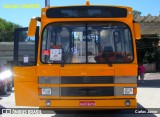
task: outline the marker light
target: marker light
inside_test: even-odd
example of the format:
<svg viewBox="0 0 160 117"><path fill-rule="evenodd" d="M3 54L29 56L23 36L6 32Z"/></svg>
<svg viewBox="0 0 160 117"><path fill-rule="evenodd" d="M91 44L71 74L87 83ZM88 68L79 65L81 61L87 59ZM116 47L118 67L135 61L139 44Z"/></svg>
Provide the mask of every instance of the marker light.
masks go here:
<svg viewBox="0 0 160 117"><path fill-rule="evenodd" d="M130 106L131 103L130 100L126 100L125 103L126 106Z"/></svg>
<svg viewBox="0 0 160 117"><path fill-rule="evenodd" d="M51 101L49 100L46 101L46 106L51 106Z"/></svg>

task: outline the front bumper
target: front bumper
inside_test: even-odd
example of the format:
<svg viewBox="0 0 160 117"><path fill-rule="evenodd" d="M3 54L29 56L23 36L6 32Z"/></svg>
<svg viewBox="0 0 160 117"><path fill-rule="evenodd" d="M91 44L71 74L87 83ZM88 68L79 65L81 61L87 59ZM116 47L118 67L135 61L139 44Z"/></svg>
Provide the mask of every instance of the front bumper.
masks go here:
<svg viewBox="0 0 160 117"><path fill-rule="evenodd" d="M39 101L39 107L42 108L46 108L61 109L76 109L83 110L90 109L88 110L97 109L121 109L128 108L126 109L131 108L137 108L137 103L136 99L116 99L100 100L56 100L42 99L40 100ZM89 102L87 101L91 102L94 102L95 104L96 105L84 106L83 106L79 103L83 101ZM51 103L51 105L50 106L46 106L46 101L50 101ZM126 106L126 100L129 100L130 101L130 105L128 106Z"/></svg>

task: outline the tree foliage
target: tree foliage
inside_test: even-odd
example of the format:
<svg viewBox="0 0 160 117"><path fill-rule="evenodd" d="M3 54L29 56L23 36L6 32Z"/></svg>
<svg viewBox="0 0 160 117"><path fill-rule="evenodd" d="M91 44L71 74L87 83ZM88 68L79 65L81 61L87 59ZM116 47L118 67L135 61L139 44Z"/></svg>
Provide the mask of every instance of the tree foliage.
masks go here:
<svg viewBox="0 0 160 117"><path fill-rule="evenodd" d="M138 62L141 63L146 63L144 64L149 63L153 63L157 62L157 58L160 58L160 57L157 50L158 47L157 46L160 39L159 35L155 34L151 34L149 35L142 35L142 39L137 41L137 43L136 41L137 46Z"/></svg>
<svg viewBox="0 0 160 117"><path fill-rule="evenodd" d="M12 42L14 37L13 33L15 29L21 27L20 25L12 23L13 22L9 22L1 18L0 19L0 42Z"/></svg>

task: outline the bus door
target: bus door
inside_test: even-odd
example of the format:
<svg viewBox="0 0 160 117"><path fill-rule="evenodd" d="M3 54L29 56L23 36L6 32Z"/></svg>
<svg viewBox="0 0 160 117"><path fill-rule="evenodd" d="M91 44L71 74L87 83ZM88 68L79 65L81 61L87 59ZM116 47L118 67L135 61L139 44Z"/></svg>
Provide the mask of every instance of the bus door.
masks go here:
<svg viewBox="0 0 160 117"><path fill-rule="evenodd" d="M39 28L38 26L37 29L36 33L34 37L28 37L28 28L19 28L15 30L14 35L14 82L16 97L16 104L19 105L19 104L22 105L25 103L27 103L24 105L36 105L35 103L37 102L36 99L37 91L37 74L36 70L37 60L38 40L38 36ZM35 101L35 102L33 101L33 102L29 100L36 100ZM31 98L34 97L36 98ZM33 96L34 95L36 96Z"/></svg>

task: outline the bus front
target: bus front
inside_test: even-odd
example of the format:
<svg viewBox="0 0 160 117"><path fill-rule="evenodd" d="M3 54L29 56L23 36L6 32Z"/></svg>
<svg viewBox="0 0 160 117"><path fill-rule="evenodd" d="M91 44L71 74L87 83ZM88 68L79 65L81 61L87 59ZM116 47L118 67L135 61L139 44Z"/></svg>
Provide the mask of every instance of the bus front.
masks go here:
<svg viewBox="0 0 160 117"><path fill-rule="evenodd" d="M66 7L48 7L42 9L41 26L37 57L37 64L29 68L32 73L26 72L23 75L30 77L34 76L34 78L29 78L31 85L27 84L26 80L19 80L15 80L15 84L22 83L23 81L23 86L19 84L15 87L17 99L23 96L19 94L25 91L19 88L22 87L27 91L23 95L28 103L27 105L31 105L38 106L42 108L65 109L91 109L132 108L136 108L137 104L136 100L137 86L137 60L135 39L138 39L140 34L138 31L138 24L133 21L132 9L128 7L100 6L70 6ZM18 105L23 105L21 100L17 100ZM18 75L18 66L16 69ZM31 30L32 26L28 28ZM33 94L35 98L33 99Z"/></svg>

